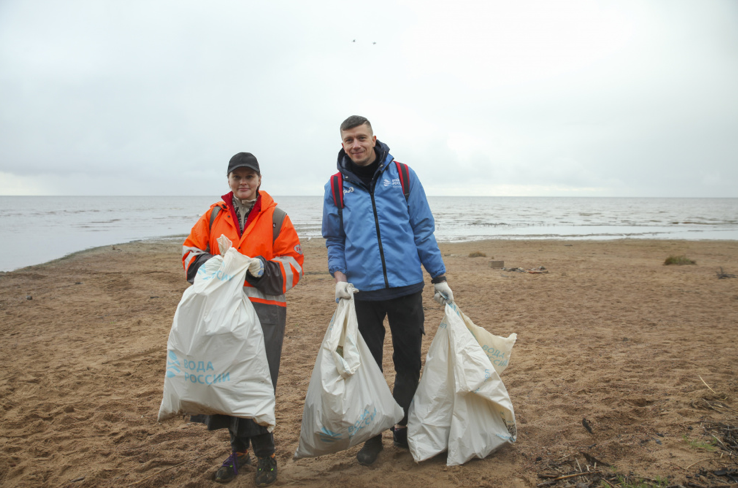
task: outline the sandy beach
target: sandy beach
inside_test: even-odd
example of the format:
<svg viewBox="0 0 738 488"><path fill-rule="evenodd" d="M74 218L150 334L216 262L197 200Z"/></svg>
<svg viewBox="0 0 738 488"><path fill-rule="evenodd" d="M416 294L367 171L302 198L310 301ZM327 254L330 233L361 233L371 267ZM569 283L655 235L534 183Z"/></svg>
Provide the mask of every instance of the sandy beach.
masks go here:
<svg viewBox="0 0 738 488"><path fill-rule="evenodd" d="M463 466L446 467L444 454L416 465L409 452L392 446L391 433L385 433L384 449L374 466L360 466L355 458L358 447L332 455L295 461L304 398L318 348L335 307L333 281L327 271L324 241L315 238L302 244L306 255L304 280L288 294L288 318L278 387L275 435L279 468L278 486L439 488L448 486L532 488L538 486L576 487L635 486L639 479L656 486L710 487L738 485L738 277L719 279L719 273L738 275L738 242L633 240L595 241L491 241L441 245L451 285L459 306L475 323L498 335L519 334L509 366L502 376L515 408L519 441ZM0 274L0 479L2 487L214 487L212 477L229 450L226 431L208 432L203 425L179 418L157 423L164 375L166 343L176 307L187 285L180 261L180 243L150 241L97 248L46 264ZM442 309L432 301L432 286L425 287L426 324L424 356L441 320ZM253 466L227 486L253 487ZM696 265L664 266L665 258L685 254ZM504 261L505 268L544 269L534 273L491 268L490 261ZM390 354L385 354L384 372L391 385L393 374Z"/></svg>

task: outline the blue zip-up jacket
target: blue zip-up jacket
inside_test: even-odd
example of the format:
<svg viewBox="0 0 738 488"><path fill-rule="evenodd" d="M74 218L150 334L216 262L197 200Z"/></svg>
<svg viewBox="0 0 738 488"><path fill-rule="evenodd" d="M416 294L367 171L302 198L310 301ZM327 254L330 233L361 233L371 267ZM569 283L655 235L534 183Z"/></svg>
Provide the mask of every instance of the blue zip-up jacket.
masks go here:
<svg viewBox="0 0 738 488"><path fill-rule="evenodd" d="M445 274L445 267L434 234L435 224L424 190L414 171L409 167L410 193L406 202L400 181L397 167L387 145L376 140L380 164L372 180L371 188L367 188L356 175L351 172L347 163L348 158L343 149L339 152L337 166L343 177L344 205L342 220L333 199L330 181L325 185L322 230L328 251L329 273L340 271L347 275L348 281L361 291L369 291L413 285L423 282L421 262L432 278Z"/></svg>

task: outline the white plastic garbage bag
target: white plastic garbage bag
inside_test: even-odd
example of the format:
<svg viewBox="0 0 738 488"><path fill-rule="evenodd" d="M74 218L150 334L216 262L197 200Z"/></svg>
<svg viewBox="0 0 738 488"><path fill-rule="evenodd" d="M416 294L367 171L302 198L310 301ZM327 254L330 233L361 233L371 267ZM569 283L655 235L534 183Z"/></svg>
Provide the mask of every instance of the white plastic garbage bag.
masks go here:
<svg viewBox="0 0 738 488"><path fill-rule="evenodd" d="M307 392L303 414L299 444L294 456L296 459L338 452L364 442L388 429L403 418L404 412L394 399L382 373L358 330L353 293L350 289L351 298L340 300L320 347Z"/></svg>
<svg viewBox="0 0 738 488"><path fill-rule="evenodd" d="M502 373L509 363L512 350L517 338L517 334L513 333L506 338L492 334L485 329L476 325L462 312L457 308L464 323L480 345L494 367L498 374Z"/></svg>
<svg viewBox="0 0 738 488"><path fill-rule="evenodd" d="M214 256L201 266L191 287L185 291L176 311L167 345L167 363L162 401L158 417L159 421L181 414L222 414L251 419L272 431L275 425L275 399L260 322L253 306L242 290L246 272L252 259L241 254L228 243L221 244L225 256Z"/></svg>
<svg viewBox="0 0 738 488"><path fill-rule="evenodd" d="M411 453L417 463L448 450L447 465L459 465L475 457L483 458L506 442L513 443L516 439L516 427L513 407L507 391L489 357L467 327L460 311L455 305L446 305L444 317L430 346L421 380L409 409L408 420L408 441Z"/></svg>

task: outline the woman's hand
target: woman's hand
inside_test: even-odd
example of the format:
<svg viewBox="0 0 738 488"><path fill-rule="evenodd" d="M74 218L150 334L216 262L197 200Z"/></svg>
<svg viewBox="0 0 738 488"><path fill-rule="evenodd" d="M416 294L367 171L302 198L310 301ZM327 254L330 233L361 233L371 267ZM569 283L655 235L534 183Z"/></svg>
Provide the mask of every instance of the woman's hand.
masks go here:
<svg viewBox="0 0 738 488"><path fill-rule="evenodd" d="M247 272L256 278L260 278L264 272L264 266L262 258L256 257L252 259Z"/></svg>

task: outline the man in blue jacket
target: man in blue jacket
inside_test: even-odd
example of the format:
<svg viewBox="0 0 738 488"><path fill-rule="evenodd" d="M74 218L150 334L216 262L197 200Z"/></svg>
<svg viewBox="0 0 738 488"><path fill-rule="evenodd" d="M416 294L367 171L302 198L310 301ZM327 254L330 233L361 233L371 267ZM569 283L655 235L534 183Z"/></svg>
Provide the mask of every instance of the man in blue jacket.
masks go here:
<svg viewBox="0 0 738 488"><path fill-rule="evenodd" d="M424 280L421 264L431 276L435 289L434 299L441 304L453 301L453 294L446 281L444 264L434 234L434 220L422 186L413 170L395 162L387 145L377 140L367 119L360 116L351 116L340 125L342 148L338 155L338 175L326 184L323 211L322 233L327 245L329 270L336 280L335 301L351 298L347 288L350 282L358 291L355 301L359 330L381 370L385 332L384 317L388 318L393 344L393 359L396 373L393 395L406 414L393 429L394 445L407 448L407 411L418 385L421 367L421 345L424 326L422 295ZM371 465L383 448L381 434L367 441L356 456L360 464Z"/></svg>

